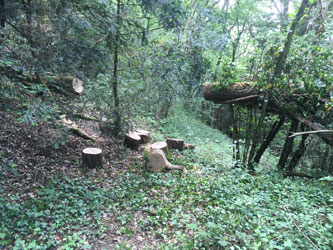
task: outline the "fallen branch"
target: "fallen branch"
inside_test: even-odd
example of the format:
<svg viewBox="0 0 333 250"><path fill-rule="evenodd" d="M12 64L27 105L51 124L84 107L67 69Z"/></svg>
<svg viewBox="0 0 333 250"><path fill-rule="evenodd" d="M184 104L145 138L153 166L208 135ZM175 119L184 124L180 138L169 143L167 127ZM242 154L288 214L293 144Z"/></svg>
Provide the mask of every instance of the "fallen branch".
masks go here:
<svg viewBox="0 0 333 250"><path fill-rule="evenodd" d="M308 131L295 133L292 133L291 137L290 135L289 138L303 135L310 134L325 133L333 133L333 130L317 130L315 131Z"/></svg>
<svg viewBox="0 0 333 250"><path fill-rule="evenodd" d="M312 244L315 249L320 250L316 244L304 233L302 231L300 228L293 219L288 213L287 206L284 206L283 208L289 218L293 223L295 227L296 227L299 232L300 233Z"/></svg>
<svg viewBox="0 0 333 250"><path fill-rule="evenodd" d="M314 179L316 177L312 176L311 176L307 174L299 172L285 172L284 174L285 176L294 177L302 177L310 179Z"/></svg>

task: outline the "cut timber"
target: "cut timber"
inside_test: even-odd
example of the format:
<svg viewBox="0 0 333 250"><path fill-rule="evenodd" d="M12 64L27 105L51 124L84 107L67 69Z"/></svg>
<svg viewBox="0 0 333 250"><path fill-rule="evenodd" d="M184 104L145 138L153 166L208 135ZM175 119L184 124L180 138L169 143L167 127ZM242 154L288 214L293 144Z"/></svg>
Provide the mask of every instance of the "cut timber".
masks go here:
<svg viewBox="0 0 333 250"><path fill-rule="evenodd" d="M168 147L166 142L157 142L153 144L152 143L151 148L152 150L157 149L162 150L166 156L168 153Z"/></svg>
<svg viewBox="0 0 333 250"><path fill-rule="evenodd" d="M141 139L140 143L143 144L147 143L149 141L150 137L150 133L148 131L144 130L137 129L133 132L137 134L141 137Z"/></svg>
<svg viewBox="0 0 333 250"><path fill-rule="evenodd" d="M66 115L62 115L60 116L61 120L61 124L69 129L72 133L77 135L83 138L88 140L92 140L94 141L98 138L93 137L88 134L82 129L78 127L76 123L66 118Z"/></svg>
<svg viewBox="0 0 333 250"><path fill-rule="evenodd" d="M169 149L176 149L180 151L182 151L184 148L184 140L180 139L178 139L168 138L166 141L168 148Z"/></svg>
<svg viewBox="0 0 333 250"><path fill-rule="evenodd" d="M132 149L137 150L139 146L141 141L141 137L138 134L131 131L129 132L125 135L125 139L124 142L125 146Z"/></svg>
<svg viewBox="0 0 333 250"><path fill-rule="evenodd" d="M158 172L166 168L166 169L171 170L183 170L184 167L182 166L177 165L173 165L167 160L165 155L163 151L159 149L152 149L148 156L148 166L151 172Z"/></svg>
<svg viewBox="0 0 333 250"><path fill-rule="evenodd" d="M85 166L89 168L98 168L102 167L102 150L98 148L85 148L82 152L82 165Z"/></svg>

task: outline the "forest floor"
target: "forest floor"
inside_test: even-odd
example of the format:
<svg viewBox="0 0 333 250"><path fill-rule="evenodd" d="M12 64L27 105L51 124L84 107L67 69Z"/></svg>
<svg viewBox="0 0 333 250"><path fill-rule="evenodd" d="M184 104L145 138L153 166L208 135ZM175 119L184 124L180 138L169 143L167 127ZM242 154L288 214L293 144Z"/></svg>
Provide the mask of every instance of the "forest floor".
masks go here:
<svg viewBox="0 0 333 250"><path fill-rule="evenodd" d="M331 184L315 180L285 179L277 172L265 171L254 176L250 175L242 169L231 169L231 142L227 137L183 113L177 113L161 123L160 133L153 133L153 140L163 139L164 135L181 137L199 146L193 151L189 150L181 152L173 151L167 157L172 163L186 166L183 172L175 171L156 173L151 173L146 169L143 149L132 151L123 147L121 142L101 134L96 121L76 119L77 124L99 138L95 142L67 133L53 122L48 122L35 126L19 123L13 115L4 111L0 111L1 132L0 137L1 174L0 178L0 248L5 249L267 249L330 249L333 244L333 193ZM104 165L102 169L88 171L80 168L81 150L89 146L96 146L103 149ZM269 165L272 158L267 157L264 164Z"/></svg>

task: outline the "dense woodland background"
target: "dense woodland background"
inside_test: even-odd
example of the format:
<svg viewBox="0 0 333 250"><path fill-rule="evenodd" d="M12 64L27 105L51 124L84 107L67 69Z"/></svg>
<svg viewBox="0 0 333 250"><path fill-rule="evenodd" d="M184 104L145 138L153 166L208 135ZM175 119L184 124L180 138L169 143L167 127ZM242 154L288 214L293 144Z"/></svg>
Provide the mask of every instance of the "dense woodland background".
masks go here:
<svg viewBox="0 0 333 250"><path fill-rule="evenodd" d="M333 2L325 0L101 0L0 0L0 160L2 204L0 226L0 247L22 249L69 249L115 247L123 249L149 249L149 241L155 249L286 249L331 249L333 236L332 228L333 118ZM136 126L154 131L152 140L168 137L179 137L199 145L195 152L181 154L177 151L167 157L186 166L201 177L185 178L174 172L164 184L157 180L166 173L142 175L129 171L127 180L122 166L136 166L141 170L142 159L122 146L123 136ZM61 216L81 225L79 229L69 226L59 218L49 218L49 214L64 208L46 207L50 200L70 199L66 184L85 193L96 192L84 214L97 213L86 230L110 235L109 229L97 227L103 222L102 208L97 203L110 203L109 211L120 216L112 222L121 231L119 241L97 241L83 230L78 203L82 202L79 192L66 206L74 210ZM199 209L209 207L201 214L202 219L195 218L189 208L174 207L165 201L167 205L160 211L148 211L154 218L159 214L157 221L146 219L140 230L125 226L132 220L122 218L128 209L132 208L131 201L138 200L137 207L145 206L142 193L156 190L156 196L184 191L171 198L171 203L186 197ZM108 155L105 165L107 179L117 178L112 184L96 184L93 180L96 176L82 178L77 158L83 145L101 146ZM256 198L228 196L232 189L263 192L257 195L267 205L264 214L249 215L245 206L259 202ZM58 122L64 114L103 141L94 142L75 136ZM286 213L290 225L272 222L272 228L265 227L271 222L260 222L260 217L274 217L274 210ZM304 218L289 213L290 204L280 203L286 193L291 194L304 217L311 210L311 216ZM181 213L188 210L189 217L176 217L173 225L165 225L171 218L166 210ZM142 230L153 232L157 228L167 228L157 237L142 233L139 240L133 240ZM261 188L272 191L287 186L292 190L266 194ZM106 187L122 189L106 198ZM75 168L78 173L57 177L67 169ZM217 207L223 207L224 200L231 211L217 211ZM25 185L27 197L16 196ZM30 212L19 219L14 219L22 210ZM216 185L210 186L209 178L216 178ZM175 190L171 180L183 187ZM39 216L46 218L36 226ZM177 228L177 223L183 223L185 228ZM222 224L226 220L234 221L229 225ZM166 187L157 191L154 185ZM52 230L52 237L43 234ZM101 123L107 128L100 132ZM226 232L224 238L219 237L222 231ZM222 191L223 184L230 189ZM300 227L301 222L309 224Z"/></svg>

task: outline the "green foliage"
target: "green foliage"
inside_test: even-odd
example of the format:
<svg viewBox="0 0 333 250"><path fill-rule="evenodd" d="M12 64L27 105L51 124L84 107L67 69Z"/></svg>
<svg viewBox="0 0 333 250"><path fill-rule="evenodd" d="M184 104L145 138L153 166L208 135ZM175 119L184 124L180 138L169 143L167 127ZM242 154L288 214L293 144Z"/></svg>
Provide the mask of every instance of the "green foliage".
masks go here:
<svg viewBox="0 0 333 250"><path fill-rule="evenodd" d="M168 136L184 136L189 142L198 144L197 149L180 152L172 151L168 156L172 164L180 164L186 167L183 173L174 171L170 172L153 173L142 171L145 166L133 165L125 171L112 173L113 178L100 177L100 173L75 176L59 176L48 181L46 186L35 189L28 197L19 194L8 197L2 193L0 197L0 246L4 248L27 249L47 249L51 248L72 249L89 249L96 240L105 238L115 233L124 240L109 247L123 249L130 248L125 239L135 237L138 231L156 237L158 245L149 246L153 249L227 249L235 248L258 249L313 249L311 243L298 231L297 227L321 249L329 249L332 244L332 201L333 193L328 179L308 181L286 179L278 173L270 172L253 176L240 169L230 169L231 142L225 136L201 123L178 107L172 110L170 118L163 121L160 130L165 131Z"/></svg>

